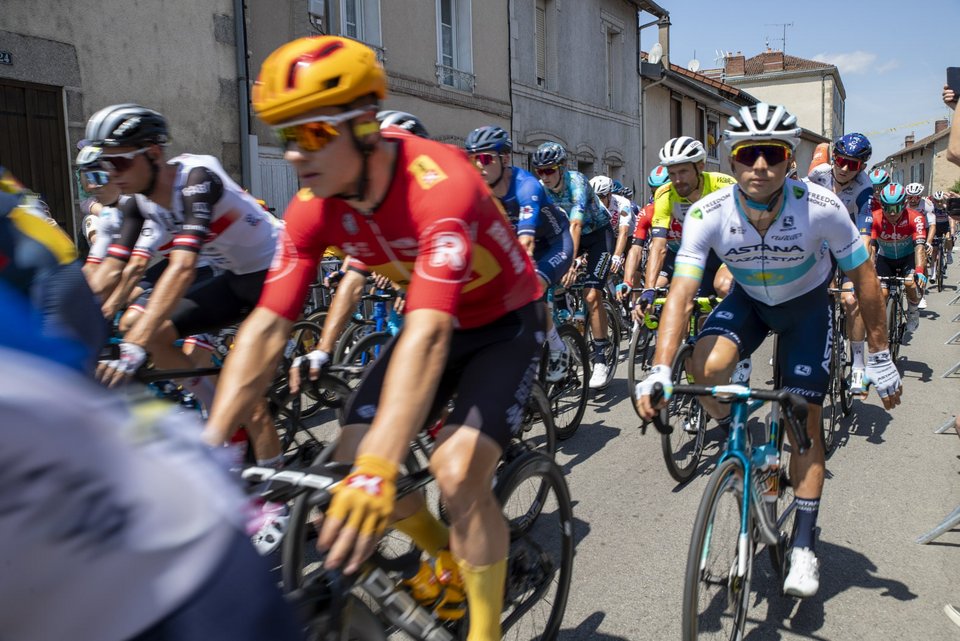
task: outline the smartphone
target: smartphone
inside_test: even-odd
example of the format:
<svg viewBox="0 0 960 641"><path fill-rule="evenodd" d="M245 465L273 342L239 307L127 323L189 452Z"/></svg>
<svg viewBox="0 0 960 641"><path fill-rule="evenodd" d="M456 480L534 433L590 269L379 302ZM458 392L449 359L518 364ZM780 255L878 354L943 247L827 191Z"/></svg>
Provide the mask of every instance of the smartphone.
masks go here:
<svg viewBox="0 0 960 641"><path fill-rule="evenodd" d="M960 96L960 67L947 67L947 85L953 90L956 95Z"/></svg>

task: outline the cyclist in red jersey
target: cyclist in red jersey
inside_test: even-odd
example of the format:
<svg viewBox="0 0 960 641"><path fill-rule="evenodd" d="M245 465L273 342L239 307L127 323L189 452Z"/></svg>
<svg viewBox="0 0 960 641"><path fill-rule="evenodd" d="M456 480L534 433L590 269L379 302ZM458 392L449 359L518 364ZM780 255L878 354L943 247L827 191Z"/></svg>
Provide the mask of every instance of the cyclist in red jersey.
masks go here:
<svg viewBox="0 0 960 641"><path fill-rule="evenodd" d="M642 208L638 217L631 246L626 259L623 283L630 287L635 287L634 278L640 266L643 248L647 245L651 230L655 207L653 195L660 187L669 182L669 177L666 167L659 165L650 172L647 181L652 194L649 202ZM643 310L638 306L633 311L634 317L638 320L642 320ZM622 299L626 294L623 288L618 288L617 298ZM641 281L644 275L640 274ZM636 283L640 285L644 283Z"/></svg>
<svg viewBox="0 0 960 641"><path fill-rule="evenodd" d="M539 359L545 324L540 288L532 264L485 183L460 150L443 144L380 129L375 119L379 99L385 98L386 77L372 49L347 38L325 36L296 40L277 49L265 60L252 96L259 117L276 128L305 189L293 198L284 216L287 225L258 306L239 329L232 354L226 363L206 433L209 442L222 443L266 387L326 247L331 246L408 288L405 327L372 366L348 404L337 459L355 460L353 472L337 487L318 542L330 550L325 564L353 573L371 551L390 520L432 556L449 546L458 563L470 608L470 641L499 639L509 533L491 489L494 470L513 430L520 422ZM456 405L439 435L430 464L451 518L449 532L420 504L394 503L396 475L414 434L456 393Z"/></svg>

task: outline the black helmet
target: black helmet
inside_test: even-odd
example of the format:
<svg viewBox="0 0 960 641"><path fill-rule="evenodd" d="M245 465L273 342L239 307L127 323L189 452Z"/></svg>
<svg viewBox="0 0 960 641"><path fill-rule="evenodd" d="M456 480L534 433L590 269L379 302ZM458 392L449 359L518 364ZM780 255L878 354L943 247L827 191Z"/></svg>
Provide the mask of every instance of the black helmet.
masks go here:
<svg viewBox="0 0 960 641"><path fill-rule="evenodd" d="M419 118L410 113L396 110L385 110L377 113L377 118L380 122L381 128L389 126L395 126L404 129L417 136L424 138L429 138L429 133Z"/></svg>
<svg viewBox="0 0 960 641"><path fill-rule="evenodd" d="M491 152L498 153L509 153L512 149L512 142L507 131L498 126L483 126L472 131L468 136L465 143L465 150L469 153Z"/></svg>
<svg viewBox="0 0 960 641"><path fill-rule="evenodd" d="M144 146L148 144L166 144L169 140L168 126L164 117L156 111L131 103L107 106L95 113L87 122L85 136L94 145L104 147L131 146Z"/></svg>
<svg viewBox="0 0 960 641"><path fill-rule="evenodd" d="M563 146L556 142L550 142L542 143L534 153L532 159L533 166L538 168L542 167L561 166L565 163L566 157L566 151Z"/></svg>

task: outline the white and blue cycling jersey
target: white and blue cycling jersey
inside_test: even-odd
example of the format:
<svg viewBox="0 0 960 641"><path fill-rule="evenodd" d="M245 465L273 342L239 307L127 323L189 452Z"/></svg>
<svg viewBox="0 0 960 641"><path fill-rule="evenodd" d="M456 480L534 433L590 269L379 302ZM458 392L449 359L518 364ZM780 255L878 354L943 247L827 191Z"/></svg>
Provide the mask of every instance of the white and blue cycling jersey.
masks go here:
<svg viewBox="0 0 960 641"><path fill-rule="evenodd" d="M871 201L873 196L873 187L866 172L861 171L851 180L837 192L835 192L835 180L832 167L829 163L822 163L811 170L807 177L803 179L807 183L819 185L834 193L839 199L862 235L869 236L872 223Z"/></svg>
<svg viewBox="0 0 960 641"><path fill-rule="evenodd" d="M566 212L570 222L581 222L581 235L586 235L610 225L610 216L599 200L584 174L576 171L566 170L562 181L560 185L561 189L560 193L548 190L556 205Z"/></svg>
<svg viewBox="0 0 960 641"><path fill-rule="evenodd" d="M826 282L834 268L828 254L833 254L842 269L848 271L864 263L869 256L858 229L853 224L840 200L831 192L819 186L787 179L780 213L762 237L747 218L736 196L738 186L723 188L693 204L685 217L681 245L677 256L674 277L702 278L708 255L712 249L728 267L737 284L754 300L769 305L778 305L803 295Z"/></svg>
<svg viewBox="0 0 960 641"><path fill-rule="evenodd" d="M520 236L533 235L538 240L549 240L561 234L569 228L569 221L564 211L554 204L546 189L532 173L517 167L513 167L511 180L507 193L500 201L507 214L508 218Z"/></svg>

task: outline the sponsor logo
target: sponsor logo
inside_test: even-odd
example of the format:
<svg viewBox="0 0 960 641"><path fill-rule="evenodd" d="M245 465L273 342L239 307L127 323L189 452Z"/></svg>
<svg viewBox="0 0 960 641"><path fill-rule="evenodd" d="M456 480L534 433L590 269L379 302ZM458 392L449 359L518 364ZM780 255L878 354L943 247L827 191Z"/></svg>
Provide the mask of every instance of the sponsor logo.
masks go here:
<svg viewBox="0 0 960 641"><path fill-rule="evenodd" d="M428 190L447 179L448 177L434 160L426 155L420 155L412 161L408 167L408 170L418 183L422 189Z"/></svg>
<svg viewBox="0 0 960 641"><path fill-rule="evenodd" d="M526 205L520 208L519 215L519 220L527 220L533 217L534 213L533 207Z"/></svg>
<svg viewBox="0 0 960 641"><path fill-rule="evenodd" d="M382 477L363 474L356 474L350 476L347 480L347 486L354 489L357 489L371 496L381 496L383 489L383 481Z"/></svg>
<svg viewBox="0 0 960 641"><path fill-rule="evenodd" d="M735 317L732 312L719 310L714 312L717 318L721 320L731 320Z"/></svg>
<svg viewBox="0 0 960 641"><path fill-rule="evenodd" d="M488 228L487 233L499 246L508 257L514 272L518 274L524 271L525 267L521 248L519 244L516 240L516 236L506 230L506 226L498 222L495 222Z"/></svg>
<svg viewBox="0 0 960 641"><path fill-rule="evenodd" d="M771 240L778 241L793 241L799 239L803 234L797 233L798 234L793 234L778 236L777 235L771 236Z"/></svg>
<svg viewBox="0 0 960 641"><path fill-rule="evenodd" d="M250 226L254 227L258 226L263 219L258 215L254 213L247 213L244 217L244 222Z"/></svg>
<svg viewBox="0 0 960 641"><path fill-rule="evenodd" d="M209 193L211 186L211 181L205 181L197 185L193 185L182 188L182 196L189 197Z"/></svg>
<svg viewBox="0 0 960 641"><path fill-rule="evenodd" d="M783 229L791 229L795 227L794 221L794 217L792 215L788 215L783 217Z"/></svg>
<svg viewBox="0 0 960 641"><path fill-rule="evenodd" d="M126 120L113 130L112 135L115 138L122 137L130 131L136 129L139 125L141 120L139 116L134 117Z"/></svg>
<svg viewBox="0 0 960 641"><path fill-rule="evenodd" d="M566 252L561 251L561 252L552 256L548 258L548 264L553 267L557 267L563 263L569 258Z"/></svg>
<svg viewBox="0 0 960 641"><path fill-rule="evenodd" d="M731 225L729 229L729 233L732 234L743 235L744 231L743 227L735 225Z"/></svg>
<svg viewBox="0 0 960 641"><path fill-rule="evenodd" d="M799 364L794 367L794 374L799 376L806 377L810 376L812 372L812 369L809 365Z"/></svg>
<svg viewBox="0 0 960 641"><path fill-rule="evenodd" d="M299 201L309 201L315 197L311 190L308 188L302 188L297 192L296 196Z"/></svg>
<svg viewBox="0 0 960 641"><path fill-rule="evenodd" d="M298 262L296 246L284 230L278 234L277 245L266 281L267 283L281 279L292 271Z"/></svg>
<svg viewBox="0 0 960 641"><path fill-rule="evenodd" d="M194 202L191 207L193 214L210 214L210 207L208 203L204 202Z"/></svg>
<svg viewBox="0 0 960 641"><path fill-rule="evenodd" d="M734 247L727 251L726 256L737 256L759 251L762 252L774 252L783 253L802 252L803 248L799 245L769 245L765 243L750 245L739 247Z"/></svg>
<svg viewBox="0 0 960 641"><path fill-rule="evenodd" d="M793 192L795 198L798 199L802 198L802 197L805 192L805 191L802 187L794 185L792 188Z"/></svg>
<svg viewBox="0 0 960 641"><path fill-rule="evenodd" d="M691 218L699 220L702 219L703 215L702 211L698 208L693 208L687 213Z"/></svg>
<svg viewBox="0 0 960 641"><path fill-rule="evenodd" d="M723 205L725 198L718 198L702 206L703 213L708 213L715 210L719 208Z"/></svg>
<svg viewBox="0 0 960 641"><path fill-rule="evenodd" d="M450 232L444 232L437 235L434 240L428 263L432 268L447 267L455 271L462 271L466 265L466 255L467 244L462 235Z"/></svg>
<svg viewBox="0 0 960 641"><path fill-rule="evenodd" d="M345 242L340 245L340 247L346 255L353 256L357 258L371 257L376 255L370 248L369 243L365 242Z"/></svg>
<svg viewBox="0 0 960 641"><path fill-rule="evenodd" d="M359 232L356 220L353 214L349 212L343 214L341 222L344 229L349 235L355 235Z"/></svg>

